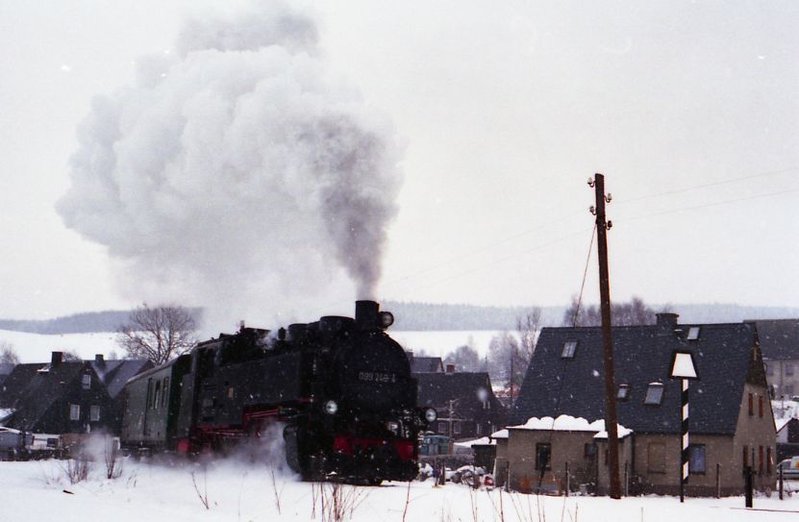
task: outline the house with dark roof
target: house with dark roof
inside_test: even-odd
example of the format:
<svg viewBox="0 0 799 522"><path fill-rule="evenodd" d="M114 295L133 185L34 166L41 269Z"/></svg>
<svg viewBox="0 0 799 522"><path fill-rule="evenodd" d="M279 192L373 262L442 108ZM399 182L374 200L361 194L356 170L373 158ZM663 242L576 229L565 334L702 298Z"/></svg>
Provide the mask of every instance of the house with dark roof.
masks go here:
<svg viewBox="0 0 799 522"><path fill-rule="evenodd" d="M411 373L444 373L444 365L441 357L417 356L410 351L406 351L411 367Z"/></svg>
<svg viewBox="0 0 799 522"><path fill-rule="evenodd" d="M455 440L487 436L503 424L506 419L506 411L494 394L492 389L489 375L485 372L458 372L453 371L444 373L422 373L414 374L418 384L418 405L424 407L430 406L437 410L439 419L430 427L435 433L448 436Z"/></svg>
<svg viewBox="0 0 799 522"><path fill-rule="evenodd" d="M762 320L752 321L756 326L760 341L760 345L766 367L766 374L768 382L774 392L774 397L789 399L799 394L799 319L782 319L778 320Z"/></svg>
<svg viewBox="0 0 799 522"><path fill-rule="evenodd" d="M699 379L690 383L689 394L690 474L686 489L688 495L713 495L719 489L722 494L738 494L743 491L745 467L753 468L756 488L763 489L773 487L775 478L776 434L756 326L750 323L689 325L679 324L677 314L658 314L657 325L618 327L612 329L618 422L633 431L631 458L619 465L628 472L630 492L678 493L681 446L681 383L669 376L672 355L676 350L687 351L693 355ZM543 328L511 418L511 423L522 424L532 417L568 415L590 419L603 419L605 415L603 340L601 327ZM511 461L524 455L510 455Z"/></svg>
<svg viewBox="0 0 799 522"><path fill-rule="evenodd" d="M12 363L0 363L0 386L2 383L13 370L16 365Z"/></svg>
<svg viewBox="0 0 799 522"><path fill-rule="evenodd" d="M47 364L18 364L0 388L0 407L12 409L11 415L4 423L8 427L31 432L67 435L65 442L77 439L82 435L99 429L113 431L112 401L105 387L89 361L64 361L62 352L53 352L51 362Z"/></svg>
<svg viewBox="0 0 799 522"><path fill-rule="evenodd" d="M124 401L121 393L126 382L131 378L154 367L153 363L146 359L105 360L102 354L97 354L91 364L95 372L104 385L112 401L111 420L109 424L112 428L112 432L117 433L121 430L121 421L124 410Z"/></svg>

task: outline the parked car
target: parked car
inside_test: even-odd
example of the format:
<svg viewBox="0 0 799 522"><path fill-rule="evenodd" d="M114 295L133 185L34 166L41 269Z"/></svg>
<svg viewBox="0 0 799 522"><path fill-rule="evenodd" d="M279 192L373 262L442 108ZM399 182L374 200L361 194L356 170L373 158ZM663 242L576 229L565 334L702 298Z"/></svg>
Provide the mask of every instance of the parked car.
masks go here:
<svg viewBox="0 0 799 522"><path fill-rule="evenodd" d="M799 456L795 456L781 461L778 465L778 474L780 469L782 471L783 478L788 479L799 479Z"/></svg>
<svg viewBox="0 0 799 522"><path fill-rule="evenodd" d="M447 478L454 483L464 483L471 486L475 486L475 483L479 484L480 478L487 472L484 468L477 466L467 465L461 467L456 470Z"/></svg>

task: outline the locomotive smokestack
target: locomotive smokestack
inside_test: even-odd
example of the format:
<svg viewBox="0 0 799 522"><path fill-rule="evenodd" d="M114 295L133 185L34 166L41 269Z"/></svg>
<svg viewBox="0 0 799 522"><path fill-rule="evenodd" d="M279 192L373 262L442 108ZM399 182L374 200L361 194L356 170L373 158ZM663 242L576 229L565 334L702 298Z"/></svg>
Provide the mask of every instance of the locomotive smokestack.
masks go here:
<svg viewBox="0 0 799 522"><path fill-rule="evenodd" d="M356 325L360 329L371 329L379 327L379 305L377 302L368 300L361 300L356 301L355 318Z"/></svg>
<svg viewBox="0 0 799 522"><path fill-rule="evenodd" d="M356 304L355 321L356 327L362 330L377 329L385 330L394 323L394 317L390 312L384 311L379 311L379 303L368 300L358 300Z"/></svg>

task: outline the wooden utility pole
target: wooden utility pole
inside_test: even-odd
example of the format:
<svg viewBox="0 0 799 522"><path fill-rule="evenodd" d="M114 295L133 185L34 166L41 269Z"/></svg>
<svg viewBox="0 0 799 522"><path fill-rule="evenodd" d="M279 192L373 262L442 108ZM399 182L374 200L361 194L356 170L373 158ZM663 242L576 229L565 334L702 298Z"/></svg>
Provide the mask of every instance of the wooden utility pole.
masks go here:
<svg viewBox="0 0 799 522"><path fill-rule="evenodd" d="M592 209L596 217L597 237L600 284L600 298L603 340L606 414L605 418L606 430L608 434L608 459L610 479L610 498L621 499L621 486L619 465L618 422L616 403L616 398L611 320L611 310L607 242L607 230L612 227L612 223L606 220L605 204L611 200L611 195L605 195L604 188L604 175L596 173L594 180L588 182L595 190L596 207Z"/></svg>

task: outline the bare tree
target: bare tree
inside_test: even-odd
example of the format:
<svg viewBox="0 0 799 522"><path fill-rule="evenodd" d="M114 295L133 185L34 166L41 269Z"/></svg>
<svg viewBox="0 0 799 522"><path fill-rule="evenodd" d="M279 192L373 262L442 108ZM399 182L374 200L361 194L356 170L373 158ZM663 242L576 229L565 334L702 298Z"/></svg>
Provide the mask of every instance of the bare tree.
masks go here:
<svg viewBox="0 0 799 522"><path fill-rule="evenodd" d="M463 345L448 354L444 360L445 364L451 364L455 365L458 371L465 372L474 372L485 371L485 362L481 360L479 354L475 349L468 345Z"/></svg>
<svg viewBox="0 0 799 522"><path fill-rule="evenodd" d="M656 323L656 312L644 303L640 297L633 297L630 302L612 303L611 314L612 326L619 326L650 325ZM571 305L564 314L563 321L563 326L601 326L601 310L595 305L580 307L576 296L572 301ZM667 307L662 311L668 311Z"/></svg>
<svg viewBox="0 0 799 522"><path fill-rule="evenodd" d="M68 362L78 362L83 360L79 353L73 349L71 350L63 350L62 355L63 361Z"/></svg>
<svg viewBox="0 0 799 522"><path fill-rule="evenodd" d="M20 364L20 360L18 355L15 350L12 344L6 341L0 341L0 363L11 364L15 365Z"/></svg>
<svg viewBox="0 0 799 522"><path fill-rule="evenodd" d="M520 357L519 341L513 333L509 332L503 332L492 338L489 345L487 362L488 370L492 383L500 383L509 387L513 378L515 380L514 385L518 387L518 373L515 368L523 366L526 367ZM511 373L511 367L515 369Z"/></svg>
<svg viewBox="0 0 799 522"><path fill-rule="evenodd" d="M524 315L517 318L517 331L520 342L519 347L523 359L529 363L535 350L537 335L541 325L542 310L538 307L534 307ZM522 369L522 372L526 371L526 366Z"/></svg>
<svg viewBox="0 0 799 522"><path fill-rule="evenodd" d="M131 313L128 324L121 328L118 337L118 343L127 353L130 357L139 358L146 358L157 365L164 364L174 357L186 352L195 344L196 323L190 311L182 306L168 305L151 308L145 303Z"/></svg>

